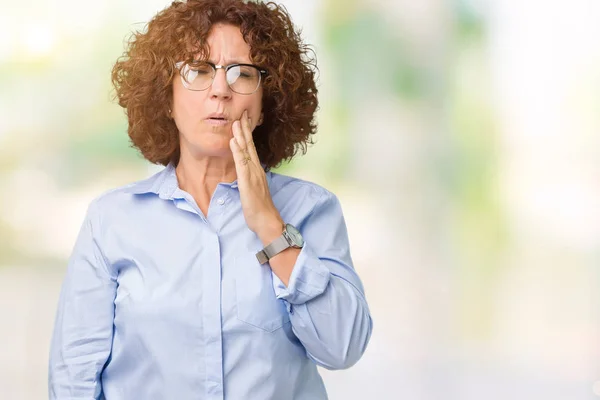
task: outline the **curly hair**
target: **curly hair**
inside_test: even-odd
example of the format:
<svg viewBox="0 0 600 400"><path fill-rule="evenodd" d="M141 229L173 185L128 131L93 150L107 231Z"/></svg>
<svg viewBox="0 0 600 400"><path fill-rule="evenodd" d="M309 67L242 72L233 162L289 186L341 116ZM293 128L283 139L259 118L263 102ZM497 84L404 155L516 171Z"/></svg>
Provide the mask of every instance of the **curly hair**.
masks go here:
<svg viewBox="0 0 600 400"><path fill-rule="evenodd" d="M238 0L189 0L175 2L159 13L148 23L144 32L134 32L128 40L125 52L117 61L112 70L112 79L119 105L124 108L128 119L128 134L132 143L150 163L166 165L170 162L178 163L180 155L178 129L169 114L169 108L173 98L172 86L173 78L180 75L174 63L184 60L191 63L200 53L200 58L208 56L209 50L206 40L212 26L217 23L225 23L239 27L245 41L249 44L251 61L269 71L263 82L263 123L254 130L253 137L260 161L269 169L293 158L300 149L304 155L316 130L315 113L318 107L317 90L315 82L316 62L313 49L302 42L299 30L295 29L288 13L285 8L272 2L268 3Z"/></svg>

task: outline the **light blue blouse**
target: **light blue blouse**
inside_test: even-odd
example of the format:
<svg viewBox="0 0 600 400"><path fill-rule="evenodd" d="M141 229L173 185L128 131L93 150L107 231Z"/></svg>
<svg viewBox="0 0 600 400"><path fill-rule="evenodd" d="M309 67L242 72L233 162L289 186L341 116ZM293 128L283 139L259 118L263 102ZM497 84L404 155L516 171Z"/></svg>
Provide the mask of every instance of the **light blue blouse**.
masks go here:
<svg viewBox="0 0 600 400"><path fill-rule="evenodd" d="M305 240L287 288L271 270L268 264L260 265L254 254L264 246L245 223L236 182L219 184L211 200L207 217L200 211L192 197L178 187L174 166L170 165L150 178L106 193L91 203L69 262L60 297L51 347L49 367L49 399L166 400L208 399L213 400L318 400L328 398L316 365L331 369L348 368L359 360L371 336L372 323L362 284L353 267L345 222L338 199L332 193L313 183L270 172L267 178L274 203L284 220L298 228Z"/></svg>

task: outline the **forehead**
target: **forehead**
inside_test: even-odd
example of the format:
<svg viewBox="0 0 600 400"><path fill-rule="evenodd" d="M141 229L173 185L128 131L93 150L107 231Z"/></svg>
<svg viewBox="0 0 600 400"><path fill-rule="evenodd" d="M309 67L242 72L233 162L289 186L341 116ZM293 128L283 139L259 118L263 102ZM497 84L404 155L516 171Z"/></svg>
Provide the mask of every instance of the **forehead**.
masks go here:
<svg viewBox="0 0 600 400"><path fill-rule="evenodd" d="M226 64L237 62L250 62L250 46L245 41L238 26L220 23L214 25L209 32L206 43L208 44L209 55L208 59L216 63L222 62Z"/></svg>

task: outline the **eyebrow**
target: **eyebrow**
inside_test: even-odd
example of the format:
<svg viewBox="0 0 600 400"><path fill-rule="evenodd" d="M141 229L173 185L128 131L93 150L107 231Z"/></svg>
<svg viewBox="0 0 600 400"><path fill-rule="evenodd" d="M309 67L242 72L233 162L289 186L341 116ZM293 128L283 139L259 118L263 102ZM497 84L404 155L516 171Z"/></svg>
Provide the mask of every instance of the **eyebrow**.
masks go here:
<svg viewBox="0 0 600 400"><path fill-rule="evenodd" d="M241 64L251 64L251 61L245 61L237 59L231 59L229 60L225 60L225 63L222 65ZM210 59L205 60L209 62L210 62L216 65L217 65L217 63Z"/></svg>

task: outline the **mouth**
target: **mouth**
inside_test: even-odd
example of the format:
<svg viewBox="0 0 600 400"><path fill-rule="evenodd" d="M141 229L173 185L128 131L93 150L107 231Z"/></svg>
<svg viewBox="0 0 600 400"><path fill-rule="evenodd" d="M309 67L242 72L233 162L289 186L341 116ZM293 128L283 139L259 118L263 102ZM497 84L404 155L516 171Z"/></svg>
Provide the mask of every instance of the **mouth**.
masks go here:
<svg viewBox="0 0 600 400"><path fill-rule="evenodd" d="M208 124L218 126L220 126L228 124L229 121L223 118L209 118L205 120Z"/></svg>
<svg viewBox="0 0 600 400"><path fill-rule="evenodd" d="M225 125L229 123L229 121L224 114L216 114L216 113L208 116L205 120L208 124L216 126L221 126Z"/></svg>

